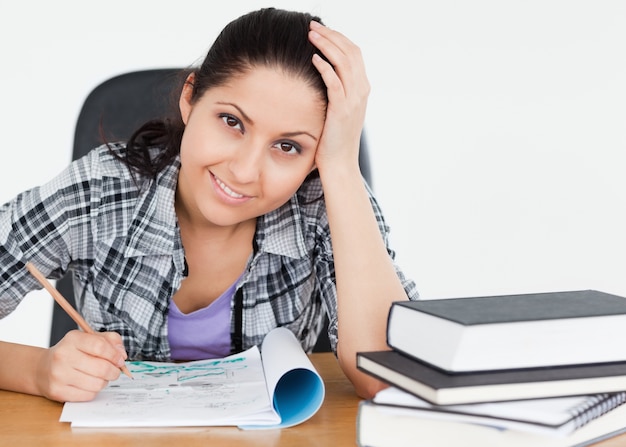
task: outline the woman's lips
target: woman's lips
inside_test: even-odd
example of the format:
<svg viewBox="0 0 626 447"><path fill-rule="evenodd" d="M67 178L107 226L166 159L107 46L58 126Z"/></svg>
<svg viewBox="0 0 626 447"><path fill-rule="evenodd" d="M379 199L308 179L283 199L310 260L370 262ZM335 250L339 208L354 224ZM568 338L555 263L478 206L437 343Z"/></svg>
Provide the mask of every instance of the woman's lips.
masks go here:
<svg viewBox="0 0 626 447"><path fill-rule="evenodd" d="M239 203L239 202L246 201L252 197L237 192L232 189L225 183L215 175L216 174L211 173L211 177L216 185L216 189L229 199L233 200Z"/></svg>

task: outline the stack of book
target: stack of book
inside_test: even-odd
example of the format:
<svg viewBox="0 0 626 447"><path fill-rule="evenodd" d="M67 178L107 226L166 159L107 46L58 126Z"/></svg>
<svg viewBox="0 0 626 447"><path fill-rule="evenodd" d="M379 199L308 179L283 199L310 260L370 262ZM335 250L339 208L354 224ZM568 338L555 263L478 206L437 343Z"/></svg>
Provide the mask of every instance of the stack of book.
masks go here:
<svg viewBox="0 0 626 447"><path fill-rule="evenodd" d="M416 440L424 440L424 445L534 445L557 446L584 445L626 431L626 368L626 298L592 290L581 291L397 302L390 309L387 327L387 342L391 350L357 353L358 369L393 386L360 403L357 421L357 441L360 446L376 447L414 445Z"/></svg>

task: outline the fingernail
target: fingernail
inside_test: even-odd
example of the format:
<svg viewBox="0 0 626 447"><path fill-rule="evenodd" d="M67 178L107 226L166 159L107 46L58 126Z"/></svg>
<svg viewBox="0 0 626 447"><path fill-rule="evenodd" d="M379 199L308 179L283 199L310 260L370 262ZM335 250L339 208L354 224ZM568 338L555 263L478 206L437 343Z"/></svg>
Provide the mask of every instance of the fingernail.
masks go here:
<svg viewBox="0 0 626 447"><path fill-rule="evenodd" d="M318 29L322 27L322 25L318 22L314 20L312 20L310 24L311 28L318 28Z"/></svg>

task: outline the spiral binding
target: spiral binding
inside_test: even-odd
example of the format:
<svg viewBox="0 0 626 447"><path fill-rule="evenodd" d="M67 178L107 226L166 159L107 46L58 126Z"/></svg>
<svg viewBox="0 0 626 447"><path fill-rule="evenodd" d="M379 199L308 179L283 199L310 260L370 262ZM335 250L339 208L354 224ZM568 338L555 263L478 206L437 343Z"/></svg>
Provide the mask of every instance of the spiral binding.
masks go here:
<svg viewBox="0 0 626 447"><path fill-rule="evenodd" d="M591 421L616 408L626 402L626 392L618 392L614 393L604 393L592 396L585 402L569 411L574 418L573 420L575 428L577 429L585 425Z"/></svg>

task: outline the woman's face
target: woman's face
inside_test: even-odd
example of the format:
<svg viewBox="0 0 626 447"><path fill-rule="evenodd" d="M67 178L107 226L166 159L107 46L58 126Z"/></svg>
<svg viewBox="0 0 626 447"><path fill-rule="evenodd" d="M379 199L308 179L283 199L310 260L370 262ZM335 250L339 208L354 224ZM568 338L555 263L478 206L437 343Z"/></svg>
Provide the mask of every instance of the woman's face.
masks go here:
<svg viewBox="0 0 626 447"><path fill-rule="evenodd" d="M232 79L228 84L210 89L195 103L191 105L191 86L186 85L180 98L180 109L186 126L181 145L181 165L177 193L177 208L198 224L228 226L254 219L279 207L288 201L314 167L315 154L324 124L324 104L316 91L301 79L272 68L257 67Z"/></svg>

